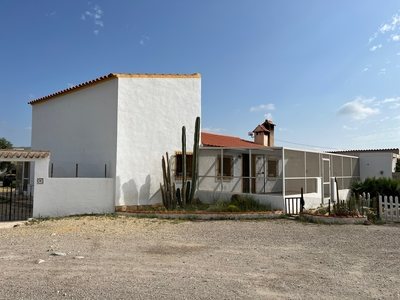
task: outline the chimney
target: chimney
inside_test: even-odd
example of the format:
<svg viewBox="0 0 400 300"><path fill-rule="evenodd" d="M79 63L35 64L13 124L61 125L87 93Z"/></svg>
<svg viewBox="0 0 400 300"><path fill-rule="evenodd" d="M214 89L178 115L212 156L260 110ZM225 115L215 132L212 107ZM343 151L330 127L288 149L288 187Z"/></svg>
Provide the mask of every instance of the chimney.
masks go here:
<svg viewBox="0 0 400 300"><path fill-rule="evenodd" d="M271 120L266 119L263 123L259 125L253 130L254 136L254 143L265 146L269 147L273 147L274 145L274 130L275 124L273 124Z"/></svg>

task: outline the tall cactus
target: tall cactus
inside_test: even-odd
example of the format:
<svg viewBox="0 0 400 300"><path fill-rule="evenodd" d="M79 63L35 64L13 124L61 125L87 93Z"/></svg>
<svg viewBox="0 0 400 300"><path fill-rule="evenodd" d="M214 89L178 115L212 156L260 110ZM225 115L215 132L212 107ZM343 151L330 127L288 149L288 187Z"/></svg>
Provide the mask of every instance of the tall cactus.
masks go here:
<svg viewBox="0 0 400 300"><path fill-rule="evenodd" d="M187 176L187 172L186 153L186 129L184 125L182 128L182 190L181 197L183 206L186 206L187 200L186 194Z"/></svg>
<svg viewBox="0 0 400 300"><path fill-rule="evenodd" d="M198 156L199 150L200 128L200 117L197 117L195 123L194 140L192 162L192 182L187 180L187 169L186 136L186 129L184 125L182 128L182 185L181 190L177 189L171 178L171 172L168 153L166 153L166 158L162 157L163 181L163 185L160 183L160 188L164 206L168 209L174 209L178 203L182 207L192 203L197 188L198 172Z"/></svg>
<svg viewBox="0 0 400 300"><path fill-rule="evenodd" d="M176 192L175 183L172 183L171 176L171 172L168 153L167 151L166 156L166 158L162 157L163 182L164 184L160 184L160 188L162 196L163 203L166 208L168 209L172 209L176 207Z"/></svg>
<svg viewBox="0 0 400 300"><path fill-rule="evenodd" d="M188 198L188 203L192 203L194 198L195 193L197 188L198 172L198 157L199 149L200 129L200 117L197 117L195 122L194 143L193 147L192 166L192 181L189 199Z"/></svg>

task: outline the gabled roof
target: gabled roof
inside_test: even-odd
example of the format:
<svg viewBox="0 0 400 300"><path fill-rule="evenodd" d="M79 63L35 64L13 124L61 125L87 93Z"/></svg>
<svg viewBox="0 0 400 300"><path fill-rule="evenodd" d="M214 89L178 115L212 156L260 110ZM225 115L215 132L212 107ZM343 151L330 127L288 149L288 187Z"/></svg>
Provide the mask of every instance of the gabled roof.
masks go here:
<svg viewBox="0 0 400 300"><path fill-rule="evenodd" d="M97 79L90 80L68 88L56 92L43 97L31 100L27 103L32 105L44 102L55 97L62 95L90 86L109 80L117 78L199 78L202 76L198 73L188 74L149 74L143 73L145 74L123 73L110 73L110 74L96 78Z"/></svg>
<svg viewBox="0 0 400 300"><path fill-rule="evenodd" d="M261 124L257 126L253 131L254 132L269 132L271 131L266 128L265 127L265 126Z"/></svg>
<svg viewBox="0 0 400 300"><path fill-rule="evenodd" d="M270 130L273 130L275 125L271 120L266 119L263 123L258 125L253 131L254 132L270 132Z"/></svg>
<svg viewBox="0 0 400 300"><path fill-rule="evenodd" d="M240 148L265 148L265 146L254 143L255 142L245 140L238 137L223 135L211 133L203 132L201 134L201 142L203 146L210 147L217 147Z"/></svg>
<svg viewBox="0 0 400 300"><path fill-rule="evenodd" d="M45 158L49 156L51 152L45 151L24 150L5 149L4 150L0 150L0 159L16 159L20 158L27 159L34 159Z"/></svg>

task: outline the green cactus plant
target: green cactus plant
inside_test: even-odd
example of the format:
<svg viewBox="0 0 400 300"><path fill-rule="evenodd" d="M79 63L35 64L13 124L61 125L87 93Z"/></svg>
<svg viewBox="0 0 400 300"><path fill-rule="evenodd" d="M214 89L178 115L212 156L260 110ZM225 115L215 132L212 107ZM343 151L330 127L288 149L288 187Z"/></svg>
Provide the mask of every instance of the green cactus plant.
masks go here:
<svg viewBox="0 0 400 300"><path fill-rule="evenodd" d="M164 206L168 209L174 209L178 205L181 207L186 207L186 205L193 203L194 196L197 188L198 172L198 156L199 150L200 128L200 117L197 117L195 123L194 140L192 162L192 180L191 182L187 180L186 132L185 126L182 127L182 185L181 189L176 189L175 183L172 182L172 179L168 153L166 153L166 158L162 157L163 184L160 184L160 188Z"/></svg>
<svg viewBox="0 0 400 300"><path fill-rule="evenodd" d="M168 153L167 151L166 156L166 158L162 157L163 182L164 184L160 184L160 188L162 196L163 204L167 209L174 209L176 206L177 201L176 198L176 190L175 183L172 183L171 176L171 172Z"/></svg>
<svg viewBox="0 0 400 300"><path fill-rule="evenodd" d="M184 125L182 128L182 191L181 195L182 203L183 206L186 206L187 201L186 192L187 178L187 174L186 151L186 129Z"/></svg>
<svg viewBox="0 0 400 300"><path fill-rule="evenodd" d="M189 199L188 198L188 203L192 203L194 198L195 193L197 188L198 172L198 158L199 150L200 130L200 117L197 117L195 122L194 143L193 148L192 169L192 180Z"/></svg>

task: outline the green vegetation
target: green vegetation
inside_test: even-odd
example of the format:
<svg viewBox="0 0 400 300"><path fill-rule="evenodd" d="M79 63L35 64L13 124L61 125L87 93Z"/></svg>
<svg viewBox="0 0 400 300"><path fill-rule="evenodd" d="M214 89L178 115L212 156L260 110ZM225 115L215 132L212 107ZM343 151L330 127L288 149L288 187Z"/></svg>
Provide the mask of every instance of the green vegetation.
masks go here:
<svg viewBox="0 0 400 300"><path fill-rule="evenodd" d="M184 125L182 128L182 163L183 165L182 188L177 190L175 183L172 178L168 152L166 154L166 158L162 157L163 184L160 184L160 188L164 205L166 209L174 209L177 207L184 208L187 206L192 204L197 187L198 169L198 156L200 132L200 117L197 117L195 122L194 143L193 145L192 178L191 182L187 180L186 148L186 129Z"/></svg>
<svg viewBox="0 0 400 300"><path fill-rule="evenodd" d="M352 187L352 191L355 195L359 195L363 193L370 193L371 198L375 198L381 195L400 196L400 180L385 178L368 178L361 182L357 182L353 183Z"/></svg>
<svg viewBox="0 0 400 300"><path fill-rule="evenodd" d="M261 204L257 201L251 196L249 195L236 194L231 197L230 202L219 200L214 204L210 205L207 211L220 212L239 212L260 211L270 211L271 209L269 206Z"/></svg>
<svg viewBox="0 0 400 300"><path fill-rule="evenodd" d="M13 146L13 144L9 141L3 137L4 138L0 138L0 149L11 149ZM4 170L8 171L10 168L11 170L12 164L9 162L0 162L0 174L2 170ZM0 180L2 179L1 177Z"/></svg>

